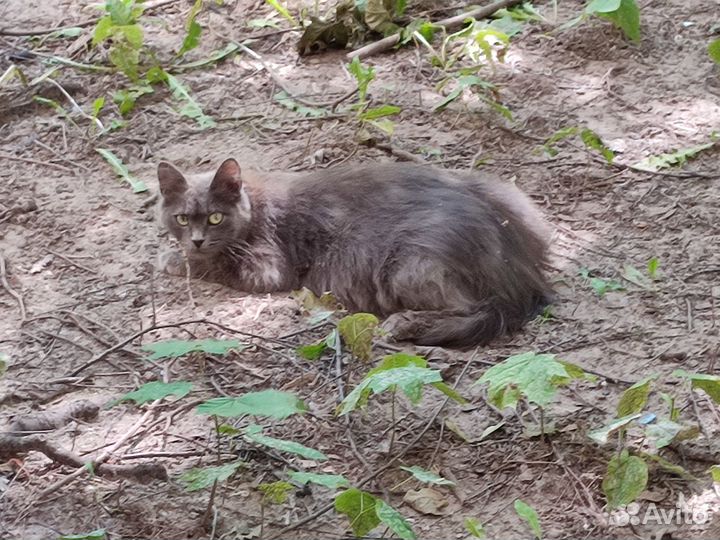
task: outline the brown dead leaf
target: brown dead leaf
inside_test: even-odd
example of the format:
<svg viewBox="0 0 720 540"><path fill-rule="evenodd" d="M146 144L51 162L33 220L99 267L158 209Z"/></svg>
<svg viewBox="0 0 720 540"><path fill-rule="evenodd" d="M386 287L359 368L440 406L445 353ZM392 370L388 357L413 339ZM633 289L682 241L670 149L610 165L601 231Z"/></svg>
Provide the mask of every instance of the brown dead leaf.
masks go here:
<svg viewBox="0 0 720 540"><path fill-rule="evenodd" d="M421 489L408 491L402 499L415 510L420 513L430 515L443 516L447 514L447 507L449 503L447 499L438 491L431 488L423 488Z"/></svg>

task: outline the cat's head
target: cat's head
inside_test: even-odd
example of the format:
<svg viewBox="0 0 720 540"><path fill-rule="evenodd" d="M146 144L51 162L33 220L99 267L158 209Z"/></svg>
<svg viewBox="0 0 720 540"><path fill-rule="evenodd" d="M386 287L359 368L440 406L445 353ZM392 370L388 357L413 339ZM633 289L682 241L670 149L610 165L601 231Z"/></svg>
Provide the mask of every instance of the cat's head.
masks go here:
<svg viewBox="0 0 720 540"><path fill-rule="evenodd" d="M169 162L161 162L158 166L158 178L161 197L160 218L169 231L179 240L187 254L192 256L210 255L245 238L248 233L251 215L251 203L243 184L240 167L235 159L226 159L214 173L194 176L185 176Z"/></svg>

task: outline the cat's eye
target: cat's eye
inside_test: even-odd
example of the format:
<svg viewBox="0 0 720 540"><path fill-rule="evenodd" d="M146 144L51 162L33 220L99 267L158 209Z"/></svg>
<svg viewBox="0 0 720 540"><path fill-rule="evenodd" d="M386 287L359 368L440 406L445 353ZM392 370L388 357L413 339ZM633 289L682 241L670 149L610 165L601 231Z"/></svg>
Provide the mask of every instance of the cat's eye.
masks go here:
<svg viewBox="0 0 720 540"><path fill-rule="evenodd" d="M187 226L189 223L188 216L184 214L179 214L175 216L177 223L182 226Z"/></svg>
<svg viewBox="0 0 720 540"><path fill-rule="evenodd" d="M215 213L211 213L208 217L208 223L212 225L217 225L221 223L223 221L224 217L223 213L219 212L213 212Z"/></svg>

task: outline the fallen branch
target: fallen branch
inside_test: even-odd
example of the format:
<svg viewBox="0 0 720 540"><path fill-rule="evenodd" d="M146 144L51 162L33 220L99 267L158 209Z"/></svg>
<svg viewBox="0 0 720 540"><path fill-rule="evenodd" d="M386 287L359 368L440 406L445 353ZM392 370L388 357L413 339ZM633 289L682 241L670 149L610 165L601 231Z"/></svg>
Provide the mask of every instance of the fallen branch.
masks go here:
<svg viewBox="0 0 720 540"><path fill-rule="evenodd" d="M91 421L98 417L99 411L99 406L87 399L80 399L48 411L36 411L25 414L17 414L9 427L9 435L20 436L27 433L56 430L74 420Z"/></svg>
<svg viewBox="0 0 720 540"><path fill-rule="evenodd" d="M524 0L502 0L495 3L482 7L473 9L459 15L447 18L433 23L435 25L444 27L450 29L461 26L468 18L474 18L478 19L487 17L501 9L510 7L521 3ZM388 50L400 42L401 34L397 33L350 52L346 56L350 61L354 58L362 59L379 53Z"/></svg>
<svg viewBox="0 0 720 540"><path fill-rule="evenodd" d="M44 437L37 435L22 437L10 435L0 435L0 461L6 461L28 452L35 451L42 453L53 461L61 465L76 468L82 471L87 471L86 462L78 456L64 449L54 447ZM108 478L119 477L131 479L141 483L146 483L152 480L168 480L168 475L164 466L157 463L144 463L133 465L119 465L95 463L92 470L94 474Z"/></svg>

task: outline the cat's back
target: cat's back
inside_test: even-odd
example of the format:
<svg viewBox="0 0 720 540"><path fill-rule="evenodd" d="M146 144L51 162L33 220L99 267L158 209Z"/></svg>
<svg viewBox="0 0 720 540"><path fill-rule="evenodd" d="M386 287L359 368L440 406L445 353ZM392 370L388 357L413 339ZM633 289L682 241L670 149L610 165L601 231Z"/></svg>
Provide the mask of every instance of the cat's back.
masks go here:
<svg viewBox="0 0 720 540"><path fill-rule="evenodd" d="M353 165L311 172L293 177L286 177L288 197L296 202L296 208L333 209L335 215L363 217L368 213L376 218L401 213L420 215L431 213L461 219L468 214L475 215L498 211L502 214L511 214L521 221L526 227L545 241L549 236L548 227L540 211L527 195L514 185L491 175L475 171L445 170L430 166L400 163Z"/></svg>

